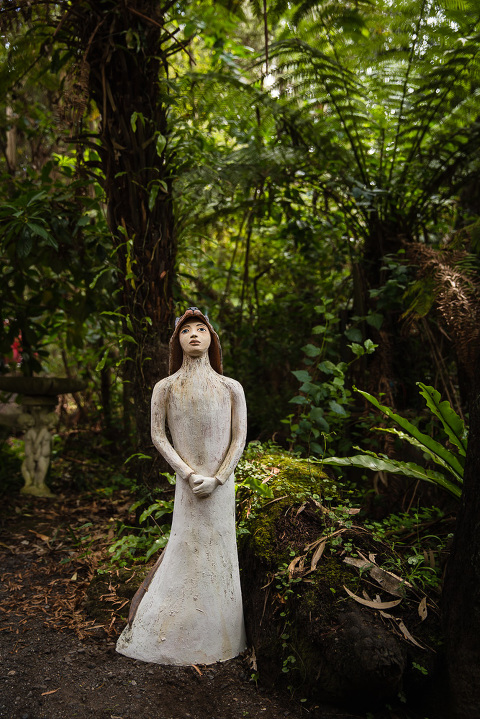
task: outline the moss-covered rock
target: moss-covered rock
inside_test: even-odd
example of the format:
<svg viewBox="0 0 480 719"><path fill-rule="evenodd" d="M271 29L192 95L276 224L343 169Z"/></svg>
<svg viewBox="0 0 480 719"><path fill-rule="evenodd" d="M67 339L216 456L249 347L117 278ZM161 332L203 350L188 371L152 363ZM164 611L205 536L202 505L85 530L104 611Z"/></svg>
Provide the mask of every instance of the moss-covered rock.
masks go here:
<svg viewBox="0 0 480 719"><path fill-rule="evenodd" d="M246 623L249 643L254 648L260 681L268 685L282 687L320 701L367 707L375 703L395 698L402 689L407 669L420 654L425 665L425 652L406 642L394 628L403 611L408 611L407 599L398 612L392 607L392 620L352 599L345 588L361 598L365 589L374 598L378 594L384 602L396 598L367 583L358 570L344 562L345 557L376 555L379 559L387 556L389 549L375 541L370 533L363 528L349 508L342 508L337 486L322 471L319 464L277 452L258 455L250 461L250 470L260 477L263 470L273 495L270 499L239 490L239 553ZM242 474L243 485L248 488L248 479Z"/></svg>

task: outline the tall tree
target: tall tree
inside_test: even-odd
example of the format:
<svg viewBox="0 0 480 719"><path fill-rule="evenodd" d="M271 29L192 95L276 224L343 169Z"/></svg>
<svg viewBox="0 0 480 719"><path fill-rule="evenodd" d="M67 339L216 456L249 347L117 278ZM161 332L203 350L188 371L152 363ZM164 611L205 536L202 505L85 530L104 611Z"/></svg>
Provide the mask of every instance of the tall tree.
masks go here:
<svg viewBox="0 0 480 719"><path fill-rule="evenodd" d="M172 195L172 184L176 169L174 149L171 142L172 124L170 116L175 102L173 59L189 52L176 16L184 16L184 8L155 0L137 0L128 4L120 0L74 0L55 4L8 2L0 10L0 19L4 32L9 33L11 66L15 67L16 51L25 44L25 25L30 39L41 40L41 53L65 79L62 105L72 108L75 122L76 140L81 148L91 148L97 155L91 153L84 158L84 170L97 172L105 190L108 222L122 282L122 295L118 311L123 323L123 343L127 350L125 370L134 400L139 448L145 453L151 449L149 409L151 390L154 383L168 372L168 340L173 324L173 293L176 250L177 246ZM88 131L84 122L86 108L93 102L99 116L98 131ZM18 81L24 67L11 78Z"/></svg>
<svg viewBox="0 0 480 719"><path fill-rule="evenodd" d="M351 243L356 316L370 315L374 330L380 319L383 323L379 334L373 337L380 345L372 360L370 381L374 390L384 392L395 402L395 386L399 373L394 360L405 342L398 329L406 283L396 273L399 262L386 260L414 241L436 244L453 219L451 209L461 187L479 174L475 158L480 144L478 81L480 24L475 2L465 2L461 9L445 1L400 0L393 9L390 2L378 2L360 12L356 4L325 3L314 7L308 2L293 11L292 22L298 29L294 37L285 32L269 50L270 72L276 77L276 90L286 108L283 136L290 139L306 189L316 201L314 211L330 217L335 225L341 224Z"/></svg>
<svg viewBox="0 0 480 719"><path fill-rule="evenodd" d="M135 402L136 427L142 450L150 446L149 428L150 424L149 409L151 390L155 382L168 373L166 346L173 322L173 290L176 244L172 197L173 159L169 141L170 130L168 116L171 106L169 79L170 56L185 49L169 28L168 4L149 0L140 0L132 4L101 0L97 1L79 1L66 5L55 29L55 42L62 44L69 56L76 59L79 82L100 113L101 123L98 137L88 138L85 133L78 138L85 143L92 141L99 151L107 203L107 217L122 278L122 306L118 308L122 318L124 335L129 338L126 369Z"/></svg>
<svg viewBox="0 0 480 719"><path fill-rule="evenodd" d="M469 422L470 426L461 505L457 518L453 544L448 563L443 593L442 604L446 637L446 658L448 671L450 706L449 715L454 719L471 719L479 715L480 699L480 644L478 640L480 633L480 495L478 478L480 469L480 355L477 341L477 355L474 379L471 388L470 415Z"/></svg>

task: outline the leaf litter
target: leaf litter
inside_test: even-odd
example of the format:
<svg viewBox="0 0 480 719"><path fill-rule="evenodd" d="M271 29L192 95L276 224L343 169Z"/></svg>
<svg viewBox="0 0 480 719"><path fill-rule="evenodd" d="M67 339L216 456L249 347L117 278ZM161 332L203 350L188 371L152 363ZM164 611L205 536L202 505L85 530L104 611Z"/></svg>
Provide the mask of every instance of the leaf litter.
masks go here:
<svg viewBox="0 0 480 719"><path fill-rule="evenodd" d="M124 594L125 586L134 588L134 572L139 570L118 570L107 563L113 534L112 517L126 521L132 498L120 490L114 502L103 496L92 501L91 495L62 497L56 502L7 497L3 503L0 554L0 650L5 670L3 678L9 684L3 698L8 716L30 716L60 719L66 716L89 719L93 716L128 717L156 716L159 705L168 717L191 716L207 719L216 711L216 716L260 716L271 719L282 716L300 719L304 712L289 697L274 691L258 690L249 675L256 663L251 657L249 672L242 657L213 666L167 667L132 661L115 653L115 638L124 625L129 601ZM99 579L106 588L94 600L102 606L102 620L91 619L86 612L87 590L92 579Z"/></svg>
<svg viewBox="0 0 480 719"><path fill-rule="evenodd" d="M104 497L62 497L54 504L41 501L36 505L34 518L38 528L52 527L49 533L27 526L31 523L28 500L15 500L11 515L15 516L14 529L0 546L2 594L8 592L9 602L3 602L0 631L17 631L19 618L24 622L36 617L53 630L73 630L80 639L91 633L103 629L107 635L114 633L114 626L117 616L129 600L116 594L117 583L112 581L110 595L102 598L109 617L104 623L88 618L84 610L87 589L98 569L105 565L108 547L113 535L112 517L125 518L130 505L126 491L119 491L115 500Z"/></svg>

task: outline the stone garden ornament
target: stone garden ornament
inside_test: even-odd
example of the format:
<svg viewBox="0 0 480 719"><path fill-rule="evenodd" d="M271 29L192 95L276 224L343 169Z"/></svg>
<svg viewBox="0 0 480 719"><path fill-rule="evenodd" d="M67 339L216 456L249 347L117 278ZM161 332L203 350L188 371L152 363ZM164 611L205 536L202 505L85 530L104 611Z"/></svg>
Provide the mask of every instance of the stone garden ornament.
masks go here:
<svg viewBox="0 0 480 719"><path fill-rule="evenodd" d="M24 430L24 446L25 458L20 469L24 479L24 486L19 490L22 494L45 498L54 498L55 496L46 484L46 479L51 457L52 433L59 421L55 409L60 395L80 391L85 388L85 382L75 378L64 378L44 376L27 377L19 375L0 376L0 392L7 392L7 403L0 402L0 424L14 430ZM16 404L12 401L16 394Z"/></svg>
<svg viewBox="0 0 480 719"><path fill-rule="evenodd" d="M149 662L176 665L208 664L233 658L243 651L246 645L235 530L234 470L241 456L246 441L246 408L243 389L237 381L223 376L221 348L219 338L205 315L193 307L178 319L170 343L170 376L156 383L152 398L152 441L176 473L175 503L170 538L165 550L133 600L128 623L117 643L117 651L127 656ZM170 432L172 444L166 435L166 422Z"/></svg>

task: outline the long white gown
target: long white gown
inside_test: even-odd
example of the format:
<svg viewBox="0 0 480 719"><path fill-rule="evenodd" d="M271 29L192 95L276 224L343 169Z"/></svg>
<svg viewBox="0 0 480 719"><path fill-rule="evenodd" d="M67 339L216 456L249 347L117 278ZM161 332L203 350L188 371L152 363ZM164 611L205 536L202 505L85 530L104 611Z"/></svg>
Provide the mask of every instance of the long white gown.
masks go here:
<svg viewBox="0 0 480 719"><path fill-rule="evenodd" d="M235 532L234 501L234 478L232 474L224 485L218 487L210 497L202 500L194 495L185 481L177 477L175 497L175 510L170 538L162 560L139 606L132 625L126 627L117 643L117 651L128 656L150 662L175 665L208 664L235 657L245 649L245 636Z"/></svg>
<svg viewBox="0 0 480 719"><path fill-rule="evenodd" d="M246 420L243 391L238 383L213 371L206 360L179 371L157 385L152 402L152 436L157 447L176 471L177 480L171 534L161 562L146 592L141 600L132 623L125 628L117 642L117 651L127 656L149 662L177 665L208 664L233 658L243 651L246 645L235 530L234 468L241 454L245 440ZM191 467L207 476L218 476L223 483L216 488L210 496L202 498L194 494L185 478ZM164 429L167 412L174 448L167 439ZM185 413L185 397L189 411Z"/></svg>

